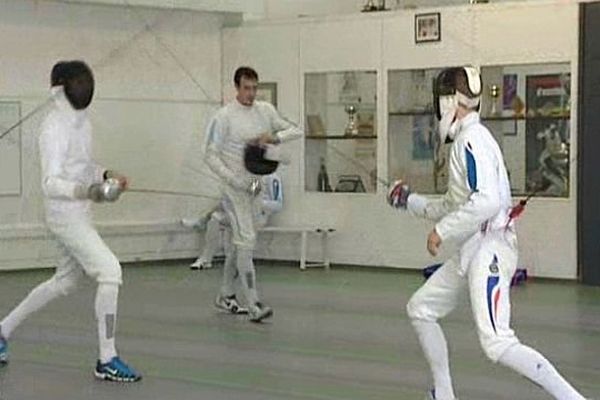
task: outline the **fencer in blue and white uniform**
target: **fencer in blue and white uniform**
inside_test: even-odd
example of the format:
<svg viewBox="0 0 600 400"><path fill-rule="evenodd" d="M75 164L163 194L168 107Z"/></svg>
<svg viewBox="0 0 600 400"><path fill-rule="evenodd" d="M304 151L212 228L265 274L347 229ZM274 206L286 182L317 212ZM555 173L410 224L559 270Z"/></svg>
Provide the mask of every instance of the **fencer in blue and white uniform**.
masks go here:
<svg viewBox="0 0 600 400"><path fill-rule="evenodd" d="M482 86L480 74L474 67L445 68L435 82L436 109L440 123L439 132L441 141L453 141L449 157L449 180L447 193L441 199L431 199L411 192L405 183L398 180L391 189L387 199L393 207L405 208L414 215L434 221L435 225L428 238L427 246L430 253L435 256L440 245L448 241L459 243L459 250L439 268L412 297L407 306L407 312L416 331L433 376L434 389L428 392L428 399L451 400L456 399L451 379L446 341L438 320L446 316L456 307L459 295L468 289L480 344L486 355L493 361L509 367L537 384L559 400L580 400L584 399L571 385L564 380L548 360L535 350L520 343L510 325L510 284L518 261L517 238L514 222L510 217L512 204L509 180L501 150L489 130L481 123L478 111Z"/></svg>

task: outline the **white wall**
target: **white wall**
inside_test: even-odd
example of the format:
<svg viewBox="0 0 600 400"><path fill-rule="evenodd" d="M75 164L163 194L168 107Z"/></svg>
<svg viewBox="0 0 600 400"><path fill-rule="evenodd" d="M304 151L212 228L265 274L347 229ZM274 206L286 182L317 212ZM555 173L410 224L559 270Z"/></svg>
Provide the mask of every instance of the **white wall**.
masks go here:
<svg viewBox="0 0 600 400"><path fill-rule="evenodd" d="M50 67L60 59L86 59L92 66L96 75L97 93L90 112L95 130L95 157L106 166L122 171L131 177L132 186L216 193L215 185L207 178L191 172L204 168L198 157L201 137L206 117L219 105L221 96L221 16L205 13L60 3L28 0L0 0L0 100L22 101L24 114L47 98ZM177 228L173 222L180 216L205 208L215 201L209 200L126 194L118 204L96 207L96 215L110 245L122 260L192 256L198 238ZM0 196L0 264L0 268L48 266L55 254L53 242L48 239L43 228L37 144L37 129L43 114L38 114L22 126L23 192L21 196ZM181 62L201 88L179 67ZM185 187L184 183L195 183L195 187ZM176 62L169 53L176 54ZM152 31L145 28L147 22Z"/></svg>
<svg viewBox="0 0 600 400"><path fill-rule="evenodd" d="M570 62L573 82L577 82L578 24L577 3L540 1L431 9L442 13L443 39L440 43L415 46L413 29L414 11L403 11L341 17L333 17L244 24L241 28L224 30L224 87L231 92L230 75L239 64L255 65L264 81L276 81L279 87L280 110L296 121L302 121L303 91L303 73L308 72L339 71L353 69L378 71L378 127L378 170L380 176L387 176L387 70L394 69L431 68L468 63L487 65ZM377 195L333 195L304 192L304 165L302 161L303 143L293 145L296 157L294 164L285 171L286 205L277 223L333 225L339 230L331 242L332 261L340 263L416 268L435 262L426 253L425 238L432 225L397 213L385 205L383 186ZM519 224L521 257L519 262L538 277L576 278L576 165L571 165L571 197L567 199L534 199ZM263 256L290 257L294 248L287 239L273 239L273 245ZM576 154L576 119L571 119L572 154ZM571 98L577 98L577 90L574 84ZM572 116L578 115L575 103Z"/></svg>

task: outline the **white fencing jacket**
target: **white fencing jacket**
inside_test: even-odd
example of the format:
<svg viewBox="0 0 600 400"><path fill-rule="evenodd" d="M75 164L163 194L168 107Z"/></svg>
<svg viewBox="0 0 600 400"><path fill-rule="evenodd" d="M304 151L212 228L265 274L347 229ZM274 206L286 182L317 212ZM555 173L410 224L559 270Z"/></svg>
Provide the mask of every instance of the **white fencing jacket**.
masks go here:
<svg viewBox="0 0 600 400"><path fill-rule="evenodd" d="M449 179L447 193L440 199L431 200L416 194L411 194L408 199L408 209L416 215L436 221L435 230L443 241L451 239L464 242L477 233L501 230L506 229L507 225L512 226L509 216L512 205L510 185L502 153L496 141L487 128L480 123L479 113L472 112L461 120L459 130L451 148L449 158Z"/></svg>
<svg viewBox="0 0 600 400"><path fill-rule="evenodd" d="M86 110L75 110L67 100L61 87L53 87L54 100L49 112L42 124L39 140L42 186L45 199L46 215L47 220L56 221L77 218L89 218L90 200L82 200L75 197L76 188L82 185L86 187L94 183L102 182L105 169L95 162L92 158L92 128Z"/></svg>

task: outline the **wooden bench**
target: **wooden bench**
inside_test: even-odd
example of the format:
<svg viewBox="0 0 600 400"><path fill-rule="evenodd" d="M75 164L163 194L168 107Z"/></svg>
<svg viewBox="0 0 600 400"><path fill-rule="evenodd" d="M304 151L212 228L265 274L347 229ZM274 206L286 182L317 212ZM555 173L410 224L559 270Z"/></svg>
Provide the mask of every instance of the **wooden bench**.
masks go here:
<svg viewBox="0 0 600 400"><path fill-rule="evenodd" d="M300 269L305 270L310 267L323 267L328 271L330 267L330 262L328 248L328 238L331 233L336 232L333 228L285 226L269 226L261 229L260 232L283 233L300 234L301 238L300 245ZM314 262L307 261L308 234L315 234L321 236L321 243L322 261Z"/></svg>

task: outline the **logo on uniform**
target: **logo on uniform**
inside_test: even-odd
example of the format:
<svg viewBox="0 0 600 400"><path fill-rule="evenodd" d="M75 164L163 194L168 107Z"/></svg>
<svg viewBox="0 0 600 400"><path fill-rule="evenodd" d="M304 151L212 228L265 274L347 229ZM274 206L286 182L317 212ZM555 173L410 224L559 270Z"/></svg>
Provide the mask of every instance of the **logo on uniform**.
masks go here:
<svg viewBox="0 0 600 400"><path fill-rule="evenodd" d="M498 274L499 272L498 259L496 255L494 255L493 259L490 265L489 264L489 269L490 273L494 274Z"/></svg>

